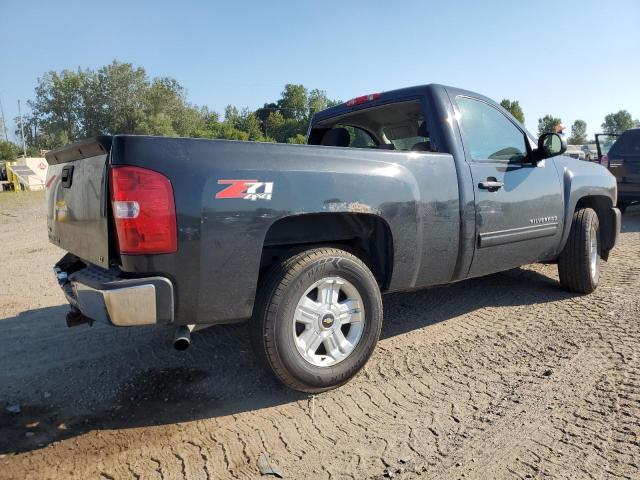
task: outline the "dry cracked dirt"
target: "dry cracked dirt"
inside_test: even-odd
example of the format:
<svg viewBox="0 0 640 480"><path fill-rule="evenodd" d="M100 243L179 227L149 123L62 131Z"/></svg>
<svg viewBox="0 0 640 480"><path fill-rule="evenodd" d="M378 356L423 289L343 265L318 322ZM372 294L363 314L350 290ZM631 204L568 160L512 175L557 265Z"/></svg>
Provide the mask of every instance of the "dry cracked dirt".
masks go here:
<svg viewBox="0 0 640 480"><path fill-rule="evenodd" d="M484 478L640 478L640 208L631 208L623 218L622 239L604 268L600 288L590 296L577 296L559 290L555 266L534 265L445 287L385 296L385 322L379 346L365 369L351 382L338 390L312 396L295 393L279 385L258 363L250 349L245 325L218 327L193 334L193 348L181 353L170 348L170 328L120 329L97 325L66 329L64 318L67 308L50 269L62 252L47 242L42 194L1 195L0 202L1 273L0 278L0 479L50 478L143 479L259 478L258 457L266 453L287 479L427 478L431 479Z"/></svg>

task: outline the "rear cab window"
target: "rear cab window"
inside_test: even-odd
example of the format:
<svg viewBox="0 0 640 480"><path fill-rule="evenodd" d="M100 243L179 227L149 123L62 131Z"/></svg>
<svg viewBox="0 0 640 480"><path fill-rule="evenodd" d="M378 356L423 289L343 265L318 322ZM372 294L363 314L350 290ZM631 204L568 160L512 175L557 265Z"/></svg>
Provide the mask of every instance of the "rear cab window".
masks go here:
<svg viewBox="0 0 640 480"><path fill-rule="evenodd" d="M378 149L402 151L435 151L431 144L429 130L424 117L421 103L419 99L402 101L361 109L331 118L322 120L314 124L309 136L309 144L358 148Z"/></svg>

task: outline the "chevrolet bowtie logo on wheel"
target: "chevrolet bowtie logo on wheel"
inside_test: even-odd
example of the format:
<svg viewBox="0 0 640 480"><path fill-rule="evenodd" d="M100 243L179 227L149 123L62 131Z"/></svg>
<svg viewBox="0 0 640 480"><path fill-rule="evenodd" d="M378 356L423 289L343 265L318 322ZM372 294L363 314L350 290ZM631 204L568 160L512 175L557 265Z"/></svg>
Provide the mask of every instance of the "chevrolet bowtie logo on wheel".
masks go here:
<svg viewBox="0 0 640 480"><path fill-rule="evenodd" d="M216 199L222 199L237 198L255 201L258 200L271 200L273 191L274 182L263 182L256 180L230 180L222 179L217 182L220 185L230 185L216 194Z"/></svg>

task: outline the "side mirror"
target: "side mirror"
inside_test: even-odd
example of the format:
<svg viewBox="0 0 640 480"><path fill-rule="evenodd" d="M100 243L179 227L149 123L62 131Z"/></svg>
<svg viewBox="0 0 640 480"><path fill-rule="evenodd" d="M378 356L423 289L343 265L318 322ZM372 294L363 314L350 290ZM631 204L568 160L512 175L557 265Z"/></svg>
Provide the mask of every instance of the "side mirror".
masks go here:
<svg viewBox="0 0 640 480"><path fill-rule="evenodd" d="M538 138L538 159L548 158L560 155L566 151L567 145L565 138L557 133L545 133Z"/></svg>

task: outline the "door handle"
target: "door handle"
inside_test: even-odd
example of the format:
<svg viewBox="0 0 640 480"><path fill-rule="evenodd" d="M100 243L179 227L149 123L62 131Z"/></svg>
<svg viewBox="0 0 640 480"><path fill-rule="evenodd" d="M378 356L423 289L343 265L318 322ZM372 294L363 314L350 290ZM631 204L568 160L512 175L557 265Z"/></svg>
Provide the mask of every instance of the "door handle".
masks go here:
<svg viewBox="0 0 640 480"><path fill-rule="evenodd" d="M493 191L497 190L503 187L505 183L498 181L494 179L487 179L487 180L479 183L479 188L488 190Z"/></svg>
<svg viewBox="0 0 640 480"><path fill-rule="evenodd" d="M63 188L70 188L72 184L72 180L74 168L73 164L69 166L65 166L62 170L61 177L61 183Z"/></svg>

